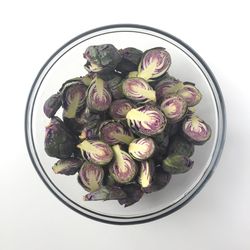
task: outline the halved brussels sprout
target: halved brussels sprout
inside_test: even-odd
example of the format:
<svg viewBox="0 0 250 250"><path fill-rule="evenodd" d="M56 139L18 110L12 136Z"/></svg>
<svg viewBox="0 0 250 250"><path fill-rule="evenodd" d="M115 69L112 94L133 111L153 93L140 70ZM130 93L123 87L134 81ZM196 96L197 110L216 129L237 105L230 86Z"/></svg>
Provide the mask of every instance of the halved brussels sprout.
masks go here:
<svg viewBox="0 0 250 250"><path fill-rule="evenodd" d="M121 187L124 192L126 193L127 197L118 200L118 201L120 205L125 205L123 206L127 207L131 205L132 205L137 202L141 199L143 195L143 191L141 189L140 185L136 184L128 184Z"/></svg>
<svg viewBox="0 0 250 250"><path fill-rule="evenodd" d="M132 158L136 159L134 160L142 161L147 159L151 157L153 154L155 150L155 144L152 138L148 137L144 137L146 138L141 138L133 140L129 145L128 151Z"/></svg>
<svg viewBox="0 0 250 250"><path fill-rule="evenodd" d="M161 109L167 118L169 122L174 123L175 123L181 120L185 115L187 111L187 105L184 99L181 97L177 95L169 95L171 96L166 97L161 104Z"/></svg>
<svg viewBox="0 0 250 250"><path fill-rule="evenodd" d="M145 105L137 108L136 109L132 109L127 113L126 117L128 125L135 133L146 136L152 136L160 133L165 129L167 122L165 115L157 108L153 106L149 105Z"/></svg>
<svg viewBox="0 0 250 250"><path fill-rule="evenodd" d="M138 69L138 77L144 78L146 80L153 80L161 76L166 73L169 68L171 64L171 59L170 55L164 48L158 47L157 48L153 48L144 52L140 63Z"/></svg>
<svg viewBox="0 0 250 250"><path fill-rule="evenodd" d="M192 168L194 161L193 161L186 156L185 155L171 154L163 161L162 165L163 169L171 174L177 174L184 173L188 171Z"/></svg>
<svg viewBox="0 0 250 250"><path fill-rule="evenodd" d="M129 73L128 72L137 70L139 64L142 56L143 52L137 49L132 47L130 47L123 49L119 50L119 52L122 58L119 64L117 65L116 70L117 70L125 74Z"/></svg>
<svg viewBox="0 0 250 250"><path fill-rule="evenodd" d="M112 102L110 108L109 112L111 117L116 120L125 119L128 112L129 111L133 108L135 107L133 103L129 100L125 99L120 99Z"/></svg>
<svg viewBox="0 0 250 250"><path fill-rule="evenodd" d="M87 59L87 63L85 65L85 69L90 72L108 72L113 71L121 60L121 56L116 48L111 44L102 44L104 45L94 46L89 46L86 50L83 55L84 58Z"/></svg>
<svg viewBox="0 0 250 250"><path fill-rule="evenodd" d="M77 146L80 150L82 154L83 158L98 165L105 165L109 163L112 160L113 156L113 152L110 146L107 144L101 141L95 140L85 140Z"/></svg>
<svg viewBox="0 0 250 250"><path fill-rule="evenodd" d="M123 199L127 197L126 193L123 191L121 187L113 186L112 187L110 186L105 187L103 186L98 190L85 195L84 198L85 201L93 201L104 200L102 201L109 200L116 200Z"/></svg>
<svg viewBox="0 0 250 250"><path fill-rule="evenodd" d="M168 148L168 153L171 154L177 154L184 155L188 157L191 157L193 155L194 151L194 145L186 139L178 135L172 138L171 137L171 142Z"/></svg>
<svg viewBox="0 0 250 250"><path fill-rule="evenodd" d="M144 192L146 193L150 193L161 190L162 189L169 183L171 178L171 174L165 171L159 166L155 168L155 172L154 172L152 184L148 187L143 189Z"/></svg>
<svg viewBox="0 0 250 250"><path fill-rule="evenodd" d="M157 100L160 103L166 97L173 94L176 94L179 89L183 87L183 83L173 77L169 76L167 76L155 85L155 88Z"/></svg>
<svg viewBox="0 0 250 250"><path fill-rule="evenodd" d="M116 121L108 120L110 121L106 121L101 124L99 129L100 131L100 138L105 142L110 145L114 145L120 143L130 144L134 139L133 135L131 134L129 130L125 128L125 126L121 123L117 121Z"/></svg>
<svg viewBox="0 0 250 250"><path fill-rule="evenodd" d="M96 76L96 74L94 73L90 73L86 74L86 75L81 77L81 81L87 86L90 86L93 80Z"/></svg>
<svg viewBox="0 0 250 250"><path fill-rule="evenodd" d="M87 105L90 110L99 112L104 111L108 109L112 101L112 98L108 90L104 81L100 78L95 78L90 86L89 86L87 94Z"/></svg>
<svg viewBox="0 0 250 250"><path fill-rule="evenodd" d="M61 93L57 93L49 97L44 104L43 109L44 113L48 118L52 118L56 113L61 106L62 104Z"/></svg>
<svg viewBox="0 0 250 250"><path fill-rule="evenodd" d="M140 162L140 171L139 175L138 182L141 186L144 190L144 188L148 188L151 185L155 169L154 162L151 160L148 160Z"/></svg>
<svg viewBox="0 0 250 250"><path fill-rule="evenodd" d="M135 176L137 172L137 166L135 162L130 156L129 154L124 151L121 150L119 145L115 145L112 147L114 152L115 157L115 161L110 165L109 170L111 175L115 180L116 182L121 183L127 183L131 181Z"/></svg>
<svg viewBox="0 0 250 250"><path fill-rule="evenodd" d="M129 72L127 77L129 78L133 78L138 76L138 71L132 71L130 72Z"/></svg>
<svg viewBox="0 0 250 250"><path fill-rule="evenodd" d="M69 158L73 153L75 148L76 143L75 139L66 128L60 118L56 117L51 118L50 124L46 127L45 139L44 143L45 151L49 156L54 157L61 159Z"/></svg>
<svg viewBox="0 0 250 250"><path fill-rule="evenodd" d="M182 125L182 129L183 133L187 139L197 145L199 145L203 144L210 139L211 135L211 129L209 125L204 121L202 119L195 115L191 115L184 121Z"/></svg>
<svg viewBox="0 0 250 250"><path fill-rule="evenodd" d="M143 79L141 78L136 77L132 78L129 78L123 81L123 85L122 86L124 95L128 98L132 100L137 102L144 103L152 101L152 102L156 102L156 96L155 92L151 86Z"/></svg>
<svg viewBox="0 0 250 250"><path fill-rule="evenodd" d="M83 163L84 162L80 159L71 157L71 158L66 159L62 159L56 162L52 168L55 174L73 175L78 172Z"/></svg>
<svg viewBox="0 0 250 250"><path fill-rule="evenodd" d="M63 89L62 96L62 105L64 109L64 117L69 118L75 118L77 113L78 112L84 107L85 103L87 87L80 81L73 81L68 83L70 84L65 86Z"/></svg>
<svg viewBox="0 0 250 250"><path fill-rule="evenodd" d="M103 179L104 177L104 172L103 168L92 163L88 162L84 162L79 172L80 181L87 191L91 191L92 192L97 190L101 188Z"/></svg>
<svg viewBox="0 0 250 250"><path fill-rule="evenodd" d="M184 82L182 88L178 90L177 94L181 96L186 102L188 106L188 107L192 107L196 105L201 101L202 95L199 90L195 87L195 84L187 82Z"/></svg>

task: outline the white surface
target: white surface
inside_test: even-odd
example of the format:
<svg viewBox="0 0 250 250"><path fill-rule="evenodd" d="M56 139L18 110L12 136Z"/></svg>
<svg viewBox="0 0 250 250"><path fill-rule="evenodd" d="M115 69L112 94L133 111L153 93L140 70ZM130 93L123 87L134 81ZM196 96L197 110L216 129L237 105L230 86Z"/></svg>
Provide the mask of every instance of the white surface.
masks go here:
<svg viewBox="0 0 250 250"><path fill-rule="evenodd" d="M0 250L89 249L125 249L129 246L133 249L140 243L140 248L147 250L155 248L177 250L225 250L250 250L249 236L250 232L250 180L249 148L250 132L249 128L250 120L249 108L250 104L249 65L249 28L247 24L250 20L246 1L213 1L204 2L196 1L171 1L154 1L154 5L150 2L144 6L142 1L134 2L100 1L100 6L96 10L97 3L92 1L88 3L72 1L65 4L60 1L6 1L0 8L1 38L0 42L1 82L1 96L0 100L1 114L0 130L1 134L0 215ZM228 123L227 138L223 154L215 173L202 191L184 208L165 218L151 223L133 226L113 226L92 221L73 212L54 197L38 177L29 159L24 139L24 110L27 96L33 81L41 66L56 49L78 34L95 27L107 24L128 22L144 24L159 28L175 35L193 47L206 61L214 73L219 83L226 102ZM118 3L115 11L112 6Z"/></svg>

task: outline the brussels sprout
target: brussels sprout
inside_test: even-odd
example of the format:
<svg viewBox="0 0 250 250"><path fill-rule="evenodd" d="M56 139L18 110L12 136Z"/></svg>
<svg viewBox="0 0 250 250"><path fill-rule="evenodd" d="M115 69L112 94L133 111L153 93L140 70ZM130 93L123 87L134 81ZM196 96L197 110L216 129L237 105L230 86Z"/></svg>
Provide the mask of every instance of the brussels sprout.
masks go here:
<svg viewBox="0 0 250 250"><path fill-rule="evenodd" d="M109 170L109 171L111 175L115 180L116 182L121 183L127 183L131 181L135 176L137 172L137 166L135 162L130 156L129 154L124 151L121 150L119 145L115 145L112 147L114 152L115 157L115 161L110 165Z"/></svg>
<svg viewBox="0 0 250 250"><path fill-rule="evenodd" d="M151 136L156 135L160 133L165 129L167 122L167 121L163 113L157 108L150 105L146 105L136 108L137 109L132 109L127 113L126 117L128 125L135 133L146 136Z"/></svg>
<svg viewBox="0 0 250 250"><path fill-rule="evenodd" d="M161 190L162 189L169 183L171 178L171 174L165 171L160 167L156 167L155 170L153 177L152 184L148 187L143 189L144 192L146 193L150 193Z"/></svg>
<svg viewBox="0 0 250 250"><path fill-rule="evenodd" d="M169 138L168 134L167 135L166 131L165 131L160 134L154 137L155 143L156 148L154 153L153 158L156 164L158 164L162 162L162 160L166 158L168 150Z"/></svg>
<svg viewBox="0 0 250 250"><path fill-rule="evenodd" d="M197 145L201 145L203 144L210 139L211 135L211 129L209 125L204 121L202 119L195 115L192 115L188 117L187 118L183 123L182 126L182 130L185 137L190 141Z"/></svg>
<svg viewBox="0 0 250 250"><path fill-rule="evenodd" d="M154 162L151 160L148 160L140 162L140 171L139 175L138 182L141 186L144 190L144 188L148 188L151 184L155 169Z"/></svg>
<svg viewBox="0 0 250 250"><path fill-rule="evenodd" d="M120 99L112 102L110 108L109 112L111 117L116 120L125 119L128 112L129 111L136 106L130 101L126 99Z"/></svg>
<svg viewBox="0 0 250 250"><path fill-rule="evenodd" d="M152 138L148 138L144 137L146 138L141 138L133 140L129 145L128 151L132 158L136 159L134 160L142 161L147 159L151 157L153 154L155 150L155 144Z"/></svg>
<svg viewBox="0 0 250 250"><path fill-rule="evenodd" d="M156 102L156 95L154 90L153 89L144 79L135 77L133 78L129 78L123 81L122 87L124 95L128 98L132 100L137 102L144 103L152 101L152 102Z"/></svg>
<svg viewBox="0 0 250 250"><path fill-rule="evenodd" d="M184 82L182 88L178 90L177 94L183 98L186 102L188 107L192 107L198 104L200 101L202 97L202 95L199 90L195 87L195 84L187 82Z"/></svg>
<svg viewBox="0 0 250 250"><path fill-rule="evenodd" d="M163 169L171 174L177 174L184 173L188 171L192 168L194 161L193 161L186 156L185 155L171 154L163 161L162 165Z"/></svg>
<svg viewBox="0 0 250 250"><path fill-rule="evenodd" d="M103 182L104 187L105 186L110 186L111 187L115 185L116 184L114 178L108 173L106 174L105 174ZM109 168L105 168L105 170L107 169Z"/></svg>
<svg viewBox="0 0 250 250"><path fill-rule="evenodd" d="M92 192L97 190L101 188L103 179L104 177L104 172L103 168L92 163L88 162L84 162L79 172L79 174L80 180L85 189L86 190Z"/></svg>
<svg viewBox="0 0 250 250"><path fill-rule="evenodd" d="M171 59L170 55L164 48L158 47L159 48L155 48L145 51L141 59L140 63L138 67L138 77L145 78L143 79L151 81L161 76L166 73L166 72L169 68L171 64Z"/></svg>
<svg viewBox="0 0 250 250"><path fill-rule="evenodd" d="M117 70L125 74L126 74L131 71L136 71L140 62L143 52L137 49L132 47L130 47L123 49L119 50L119 52L122 58L119 64L117 65L116 70Z"/></svg>
<svg viewBox="0 0 250 250"><path fill-rule="evenodd" d="M194 145L186 139L182 137L177 135L178 136L173 137L169 146L168 151L169 154L175 154L184 155L188 157L191 157L193 155L194 151Z"/></svg>
<svg viewBox="0 0 250 250"><path fill-rule="evenodd" d="M166 97L161 104L161 109L167 118L169 122L174 123L175 123L181 120L185 115L187 111L187 105L184 99L181 97L177 95L169 95L171 96Z"/></svg>
<svg viewBox="0 0 250 250"><path fill-rule="evenodd" d="M82 77L81 78L82 83L86 85L87 86L89 86L92 82L96 76L96 74L92 73L88 73L88 74Z"/></svg>
<svg viewBox="0 0 250 250"><path fill-rule="evenodd" d="M133 78L138 76L138 71L132 71L128 73L128 78Z"/></svg>
<svg viewBox="0 0 250 250"><path fill-rule="evenodd" d="M121 187L125 193L126 193L127 197L120 199L118 201L120 205L125 205L123 206L127 207L131 205L132 205L137 202L141 199L143 195L143 191L141 189L140 185L136 184L129 184Z"/></svg>
<svg viewBox="0 0 250 250"><path fill-rule="evenodd" d="M83 142L76 146L80 149L80 150L82 154L83 158L95 164L100 165L105 165L109 163L112 160L113 156L113 152L110 146L107 144L101 141L95 140L84 140Z"/></svg>
<svg viewBox="0 0 250 250"><path fill-rule="evenodd" d="M45 115L49 118L53 117L61 106L62 105L61 94L59 92L49 97L44 104L43 109Z"/></svg>
<svg viewBox="0 0 250 250"><path fill-rule="evenodd" d="M174 136L181 132L182 122L182 120L176 123L173 123L169 124L168 129L167 127L167 132L170 137Z"/></svg>
<svg viewBox="0 0 250 250"><path fill-rule="evenodd" d="M71 83L69 86L65 87L62 93L62 105L64 109L64 117L71 118L75 118L78 111L79 111L84 107L86 96L87 87L81 82L76 81L76 82Z"/></svg>
<svg viewBox="0 0 250 250"><path fill-rule="evenodd" d="M72 154L75 148L76 142L75 143L75 138L71 135L64 125L62 121L57 117L52 117L50 123L46 128L45 141L44 140L45 151L49 156L54 157L61 159L69 158Z"/></svg>
<svg viewBox="0 0 250 250"><path fill-rule="evenodd" d="M80 159L71 157L71 158L66 159L62 159L56 162L52 168L55 174L73 175L77 172L78 172L83 163L84 162Z"/></svg>
<svg viewBox="0 0 250 250"><path fill-rule="evenodd" d="M120 143L130 144L133 140L134 138L130 132L125 128L123 124L117 121L108 120L110 121L108 121L103 122L100 126L100 138L105 142L110 145L114 145Z"/></svg>
<svg viewBox="0 0 250 250"><path fill-rule="evenodd" d="M110 73L108 74L102 75L102 79L106 81L107 85L107 87L111 93L114 100L115 99L120 99L124 97L122 90L122 82L121 84L122 79L121 75L117 73Z"/></svg>
<svg viewBox="0 0 250 250"><path fill-rule="evenodd" d="M115 186L110 187L110 186L105 187L103 186L98 190L85 195L84 198L85 201L89 201L108 200L116 200L123 199L127 197L126 193L119 187Z"/></svg>
<svg viewBox="0 0 250 250"><path fill-rule="evenodd" d="M112 98L110 94L105 85L105 82L100 78L95 78L95 79L88 89L87 101L87 105L90 110L95 111L104 111L108 109L112 101Z"/></svg>
<svg viewBox="0 0 250 250"><path fill-rule="evenodd" d="M156 97L158 102L162 102L163 99L168 96L172 94L176 94L179 89L183 87L183 83L178 80L175 78L168 75L169 76L165 77L155 85Z"/></svg>
<svg viewBox="0 0 250 250"><path fill-rule="evenodd" d="M104 45L94 46L89 46L86 50L83 55L84 58L87 59L87 63L85 65L85 69L89 72L99 72L97 73L104 72L108 72L113 71L121 60L121 56L116 48L111 44L102 44Z"/></svg>

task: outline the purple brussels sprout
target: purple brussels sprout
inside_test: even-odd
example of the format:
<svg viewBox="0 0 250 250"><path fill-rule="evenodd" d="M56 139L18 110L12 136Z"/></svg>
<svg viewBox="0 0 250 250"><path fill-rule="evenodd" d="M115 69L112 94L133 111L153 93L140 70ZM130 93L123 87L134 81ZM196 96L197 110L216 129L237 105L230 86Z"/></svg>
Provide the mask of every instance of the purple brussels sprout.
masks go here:
<svg viewBox="0 0 250 250"><path fill-rule="evenodd" d="M187 82L184 82L182 88L178 90L177 94L183 98L186 102L188 107L192 107L196 105L201 101L202 95L199 90L195 87L195 84Z"/></svg>
<svg viewBox="0 0 250 250"><path fill-rule="evenodd" d="M53 170L55 174L72 175L73 175L78 172L81 167L83 163L84 162L80 159L71 157L66 159L61 159L55 163L51 170Z"/></svg>
<svg viewBox="0 0 250 250"><path fill-rule="evenodd" d="M112 102L110 108L109 113L112 118L116 120L119 120L126 119L126 116L129 111L135 107L135 106L130 100L124 99L120 99Z"/></svg>
<svg viewBox="0 0 250 250"><path fill-rule="evenodd" d="M102 182L104 177L104 172L103 168L92 163L86 161L82 166L79 172L79 177L78 181L80 181L80 183L84 188L86 191L90 191L91 192L99 190L102 186Z"/></svg>
<svg viewBox="0 0 250 250"><path fill-rule="evenodd" d="M129 78L123 81L122 87L124 95L129 99L133 101L140 102L138 103L156 102L156 94L152 87L143 79L141 78L136 77L132 78Z"/></svg>
<svg viewBox="0 0 250 250"><path fill-rule="evenodd" d="M137 166L135 162L130 156L129 154L122 150L121 150L119 145L115 145L111 148L113 148L115 159L115 161L110 165L109 170L110 174L114 179L117 182L122 184L124 183L128 183L133 180L137 172Z"/></svg>
<svg viewBox="0 0 250 250"><path fill-rule="evenodd" d="M101 73L104 72L109 72L113 71L121 60L121 56L117 49L111 44L102 44L104 45L93 46L89 46L84 53L83 56L87 61L85 65L85 69L89 72Z"/></svg>
<svg viewBox="0 0 250 250"><path fill-rule="evenodd" d="M188 171L192 168L194 161L193 161L186 156L185 155L171 154L163 161L162 165L163 169L163 170L171 174L179 174L184 173Z"/></svg>
<svg viewBox="0 0 250 250"><path fill-rule="evenodd" d="M201 145L203 144L210 139L211 135L211 127L204 121L196 115L190 115L192 116L188 116L184 121L182 125L182 131L185 137L190 141L196 145Z"/></svg>
<svg viewBox="0 0 250 250"><path fill-rule="evenodd" d="M193 155L194 151L194 145L189 141L183 137L178 135L177 135L173 137L172 136L170 144L168 148L168 153L171 154L177 154L184 155L188 157L190 157Z"/></svg>
<svg viewBox="0 0 250 250"><path fill-rule="evenodd" d="M140 63L138 67L138 77L144 78L146 80L151 81L160 77L166 73L169 68L171 64L171 59L170 55L164 48L158 47L145 51L141 59Z"/></svg>
<svg viewBox="0 0 250 250"><path fill-rule="evenodd" d="M92 111L99 112L107 110L109 108L112 101L112 99L111 95L108 90L106 85L108 85L100 78L95 78L95 79L91 85L89 86L87 96L87 107Z"/></svg>
<svg viewBox="0 0 250 250"><path fill-rule="evenodd" d="M138 161L142 161L146 160L152 156L154 154L155 150L155 144L153 139L149 137L146 137L142 138L134 139L129 145L128 151L132 158Z"/></svg>
<svg viewBox="0 0 250 250"><path fill-rule="evenodd" d="M44 104L43 109L44 113L48 118L52 118L56 113L61 106L62 104L61 93L57 92L59 93L54 94L48 98Z"/></svg>
<svg viewBox="0 0 250 250"><path fill-rule="evenodd" d="M140 135L149 136L153 136L159 134L165 129L167 122L166 118L162 112L157 108L153 106L149 105L145 105L137 108L136 109L132 109L127 113L126 117L128 125L132 130L134 132Z"/></svg>
<svg viewBox="0 0 250 250"><path fill-rule="evenodd" d="M181 97L177 95L171 95L167 97L166 97L161 104L161 106L160 106L162 111L165 115L167 119L170 123L175 123L181 120L185 115L187 111L187 105L184 99Z"/></svg>
<svg viewBox="0 0 250 250"><path fill-rule="evenodd" d="M97 140L85 140L78 145L77 146L80 150L84 159L98 165L105 165L109 163L112 160L113 156L113 152L110 146L107 144L101 141Z"/></svg>
<svg viewBox="0 0 250 250"><path fill-rule="evenodd" d="M64 125L62 121L57 117L52 117L50 123L46 128L45 139L44 143L45 151L49 156L54 157L61 159L65 159L71 157L75 149L76 144L76 140Z"/></svg>
<svg viewBox="0 0 250 250"><path fill-rule="evenodd" d="M100 136L101 140L110 145L114 145L119 143L130 144L134 139L134 138L131 132L120 122L119 121L107 120L101 124L99 129L100 131Z"/></svg>
<svg viewBox="0 0 250 250"><path fill-rule="evenodd" d="M151 186L154 173L155 169L154 162L151 160L147 160L140 162L140 168L138 180L138 183L141 185L142 189L146 189L150 187Z"/></svg>

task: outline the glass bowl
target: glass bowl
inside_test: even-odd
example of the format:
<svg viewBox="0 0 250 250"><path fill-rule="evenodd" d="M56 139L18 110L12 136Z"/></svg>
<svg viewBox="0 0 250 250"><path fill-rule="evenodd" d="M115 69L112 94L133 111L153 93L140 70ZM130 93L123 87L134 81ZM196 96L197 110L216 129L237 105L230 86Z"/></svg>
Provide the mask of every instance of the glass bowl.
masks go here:
<svg viewBox="0 0 250 250"><path fill-rule="evenodd" d="M52 55L39 72L31 89L27 105L25 121L26 142L31 159L36 170L45 184L57 198L74 211L87 217L98 221L115 224L133 224L147 222L161 218L172 213L191 200L201 189L212 174L221 154L225 137L225 112L223 98L217 82L211 71L206 64L196 52L183 42L168 33L153 28L137 25L126 24L101 27L84 33L71 40ZM91 202L83 201L83 196L85 192L77 182L76 176L64 176L54 174L51 168L57 159L48 157L44 150L44 141L45 127L50 122L43 113L43 104L49 96L57 92L63 82L68 79L85 74L84 66L85 62L82 56L85 49L90 45L104 44L105 43L113 43L117 48L134 47L143 50L155 47L164 47L171 54L172 62L169 73L182 80L195 82L203 95L203 99L197 107L197 113L212 126L212 137L204 146L195 146L195 152L192 158L195 162L192 170L185 174L173 176L168 186L160 191L146 195L137 203L132 206L125 208L119 205L117 201L105 201Z"/></svg>

